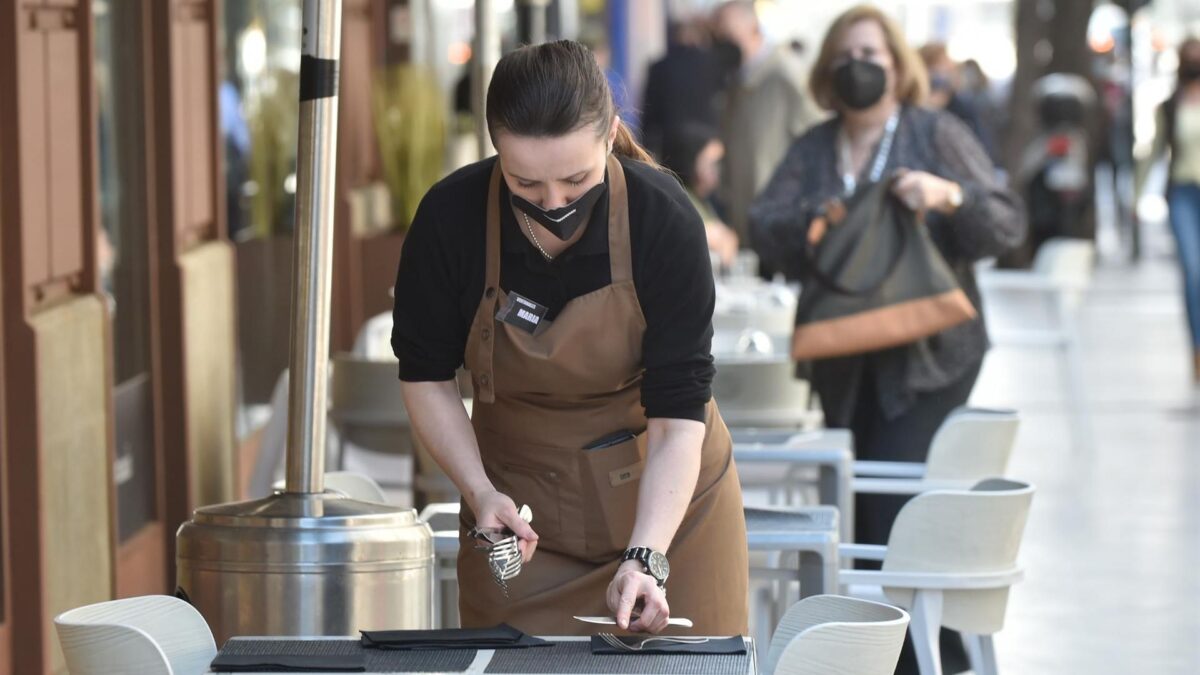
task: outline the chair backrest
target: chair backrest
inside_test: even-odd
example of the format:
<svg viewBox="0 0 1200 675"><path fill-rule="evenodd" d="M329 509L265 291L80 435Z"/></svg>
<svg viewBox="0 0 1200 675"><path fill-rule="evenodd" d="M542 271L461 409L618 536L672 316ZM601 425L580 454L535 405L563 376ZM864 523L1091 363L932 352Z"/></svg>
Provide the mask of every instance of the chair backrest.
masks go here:
<svg viewBox="0 0 1200 675"><path fill-rule="evenodd" d="M337 353L331 357L330 394L330 407L333 414L384 424L390 423L407 426L408 418L403 401L401 383L398 377L398 364L394 361L374 360L348 353Z"/></svg>
<svg viewBox="0 0 1200 675"><path fill-rule="evenodd" d="M791 607L781 620L771 640L763 672L769 675L891 675L895 669L909 621L909 615L901 609L880 603L834 595L817 595L802 600Z"/></svg>
<svg viewBox="0 0 1200 675"><path fill-rule="evenodd" d="M795 378L795 364L785 353L772 356L716 357L716 370L712 383L713 397L721 407L723 419L731 426L795 426L798 416L802 416L807 408L811 392L809 382ZM764 417L764 412L779 411L780 417L777 422Z"/></svg>
<svg viewBox="0 0 1200 675"><path fill-rule="evenodd" d="M1035 487L1027 483L1002 479L988 479L967 490L937 490L917 495L902 508L893 525L883 566L883 571L952 574L1005 573L1019 570L1016 560ZM942 625L961 631L980 634L992 634L1002 629L1009 588L1005 587L944 592ZM911 607L913 593L902 589L884 588L889 601L903 607Z"/></svg>
<svg viewBox="0 0 1200 675"><path fill-rule="evenodd" d="M996 410L962 407L951 413L941 425L933 437L926 462L925 477L929 479L950 480L979 480L989 477L1004 475L1014 444L1019 422L1017 412L1010 410Z"/></svg>
<svg viewBox="0 0 1200 675"><path fill-rule="evenodd" d="M337 491L354 500L379 503L387 503L386 496L377 482L368 476L360 473L347 471L326 472L324 481L326 489Z"/></svg>
<svg viewBox="0 0 1200 675"><path fill-rule="evenodd" d="M113 673L137 673L141 675L200 675L207 672L217 650L210 629L198 611L188 603L170 596L143 596L99 603L78 608L60 614L54 620L70 675L109 675Z"/></svg>
<svg viewBox="0 0 1200 675"><path fill-rule="evenodd" d="M329 414L336 425L342 440L372 451L394 454L412 454L412 444L409 428L410 423L403 400L397 362L367 359L353 354L339 353L331 358L331 384Z"/></svg>

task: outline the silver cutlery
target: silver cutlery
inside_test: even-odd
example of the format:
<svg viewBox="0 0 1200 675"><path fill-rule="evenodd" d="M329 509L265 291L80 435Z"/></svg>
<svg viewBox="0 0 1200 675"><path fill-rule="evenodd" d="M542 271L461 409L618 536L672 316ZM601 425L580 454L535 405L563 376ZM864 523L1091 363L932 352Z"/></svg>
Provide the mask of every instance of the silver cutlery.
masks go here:
<svg viewBox="0 0 1200 675"><path fill-rule="evenodd" d="M509 528L485 528L475 527L467 534L480 542L476 547L487 551L488 565L494 580L501 589L505 597L508 597L508 581L519 575L522 568L522 558L519 546L519 539ZM518 511L520 517L527 523L532 522L532 510L526 505L522 505Z"/></svg>
<svg viewBox="0 0 1200 675"><path fill-rule="evenodd" d="M618 636L611 633L599 633L598 637L608 645L620 651L637 652L653 647L657 644L662 645L698 645L707 643L710 639L706 637L664 636L658 636L643 638L631 643L627 643Z"/></svg>
<svg viewBox="0 0 1200 675"><path fill-rule="evenodd" d="M616 618L608 616L574 616L573 618L581 622L608 625L616 625ZM668 625L689 628L693 628L693 623L690 619L679 617L680 618L672 617L668 619Z"/></svg>

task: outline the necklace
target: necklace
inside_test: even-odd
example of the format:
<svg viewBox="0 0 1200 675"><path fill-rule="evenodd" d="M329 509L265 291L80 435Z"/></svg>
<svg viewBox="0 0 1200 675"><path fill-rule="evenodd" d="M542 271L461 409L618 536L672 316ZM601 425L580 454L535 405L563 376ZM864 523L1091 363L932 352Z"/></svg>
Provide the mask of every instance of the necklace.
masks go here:
<svg viewBox="0 0 1200 675"><path fill-rule="evenodd" d="M521 211L522 216L526 225L526 227L532 241L538 250L544 257L548 261L552 261L553 257L543 248L532 229L530 220L527 214L523 211Z"/></svg>

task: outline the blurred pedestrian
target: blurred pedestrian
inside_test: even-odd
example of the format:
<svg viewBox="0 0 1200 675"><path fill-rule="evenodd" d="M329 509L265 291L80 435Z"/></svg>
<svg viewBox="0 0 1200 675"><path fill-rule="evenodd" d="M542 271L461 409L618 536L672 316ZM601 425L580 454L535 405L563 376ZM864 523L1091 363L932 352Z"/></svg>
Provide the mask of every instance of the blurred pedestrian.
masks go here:
<svg viewBox="0 0 1200 675"><path fill-rule="evenodd" d="M719 184L724 147L715 128L693 123L686 123L668 130L660 157L663 164L678 176L692 203L704 221L709 249L719 257L722 266L727 269L732 266L739 247L739 239L736 233L723 222L713 208L709 200Z"/></svg>
<svg viewBox="0 0 1200 675"><path fill-rule="evenodd" d="M665 56L649 66L642 104L642 128L644 145L655 155L662 154L665 135L671 130L691 122L715 128L719 122L715 102L721 86L720 76L711 47L711 29L706 21L694 18L674 25L671 31L671 38Z"/></svg>
<svg viewBox="0 0 1200 675"><path fill-rule="evenodd" d="M1193 351L1193 382L1200 388L1200 38L1189 38L1180 45L1178 75L1175 90L1160 108L1154 156L1170 153L1168 199L1170 225L1175 238L1183 276L1184 294Z"/></svg>
<svg viewBox="0 0 1200 675"><path fill-rule="evenodd" d="M929 107L947 111L962 120L975 134L994 164L998 163L993 142L993 131L987 127L984 117L975 100L965 93L965 79L960 65L951 58L945 44L939 43L929 43L920 48L919 53L929 74L930 91L927 103Z"/></svg>
<svg viewBox="0 0 1200 675"><path fill-rule="evenodd" d="M727 155L719 195L727 221L744 241L748 241L748 213L752 200L765 186L793 140L819 119L819 114L805 90L802 64L790 45L772 45L766 38L752 2L739 0L720 5L714 12L714 53L729 75L723 98L721 132Z"/></svg>
<svg viewBox="0 0 1200 675"><path fill-rule="evenodd" d="M973 133L953 115L920 107L928 88L924 66L893 21L874 6L858 6L841 15L828 30L809 82L816 102L836 115L799 138L751 211L755 249L794 279L809 274L802 261L809 225L831 199L844 197L862 185L894 178L892 193L906 206L922 215L933 241L976 308L982 309L972 266L977 259L996 255L1021 242L1025 229L1024 211L1018 198L997 181L990 160ZM958 325L917 343L858 356L821 360L812 364L812 382L822 402L828 426L851 428L859 459L924 462L935 430L952 410L968 401L988 344L982 318ZM856 541L884 544L903 498L863 496L856 505ZM957 653L944 653L947 673L966 666L957 640L942 640L943 647L958 647ZM917 672L909 648L898 672Z"/></svg>

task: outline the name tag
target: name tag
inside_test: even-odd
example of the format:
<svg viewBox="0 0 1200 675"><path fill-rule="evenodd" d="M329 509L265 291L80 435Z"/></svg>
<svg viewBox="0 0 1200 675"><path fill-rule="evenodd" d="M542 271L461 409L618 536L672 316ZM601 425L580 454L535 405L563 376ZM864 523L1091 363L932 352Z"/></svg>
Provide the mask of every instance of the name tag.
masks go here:
<svg viewBox="0 0 1200 675"><path fill-rule="evenodd" d="M530 334L534 334L541 324L548 311L548 308L515 292L508 292L508 302L498 310L495 319L518 328Z"/></svg>

